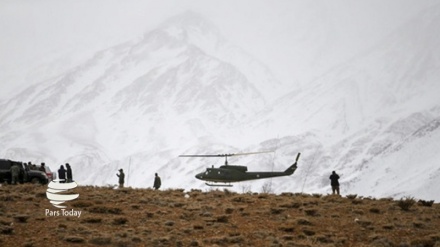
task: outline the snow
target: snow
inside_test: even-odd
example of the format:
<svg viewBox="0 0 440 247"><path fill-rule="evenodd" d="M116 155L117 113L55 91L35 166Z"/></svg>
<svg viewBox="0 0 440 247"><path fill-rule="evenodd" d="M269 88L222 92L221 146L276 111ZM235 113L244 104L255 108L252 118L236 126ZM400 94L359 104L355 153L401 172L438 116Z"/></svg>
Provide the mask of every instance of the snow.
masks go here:
<svg viewBox="0 0 440 247"><path fill-rule="evenodd" d="M440 12L438 7L417 15L374 46L346 61L319 74L306 87L302 82L282 83L266 64L225 39L218 28L203 16L193 12L186 12L172 18L136 39L99 51L69 70L48 78L0 102L0 150L3 157L23 161L44 162L54 169L65 162L71 164L76 181L80 184L106 185L117 183L116 171L122 167L127 175L127 185L135 187L151 187L155 172L162 176L163 188L207 189L194 175L213 165L217 166L223 163L222 159L177 158L181 154L215 154L275 150L274 154L230 158L230 164L247 165L249 171L283 171L294 162L297 153L302 153L296 173L289 177L246 182L234 187L236 191L251 189L256 192L269 183L274 193L286 192L330 193L328 176L335 169L341 176L341 190L343 194L359 194L365 196L395 197L410 196L431 200L440 200L440 195L437 188L440 181L440 171L436 163L439 159L440 100L437 95L440 90L440 63L438 45ZM313 39L316 34L305 32L306 40ZM317 54L324 44L318 44Z"/></svg>

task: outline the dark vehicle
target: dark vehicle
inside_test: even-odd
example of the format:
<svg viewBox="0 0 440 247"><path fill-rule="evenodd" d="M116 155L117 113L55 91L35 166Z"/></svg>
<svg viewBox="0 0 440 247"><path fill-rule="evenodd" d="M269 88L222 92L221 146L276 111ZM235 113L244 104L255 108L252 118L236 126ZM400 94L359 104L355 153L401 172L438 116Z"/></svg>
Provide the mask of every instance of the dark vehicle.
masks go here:
<svg viewBox="0 0 440 247"><path fill-rule="evenodd" d="M21 183L30 182L34 183L47 184L49 181L47 176L44 172L36 170L31 170L25 169L25 167L22 162L12 161L10 160L0 159L0 183L2 183L6 182L10 184L12 179L11 168L12 166L17 164L18 165L20 169L19 182Z"/></svg>
<svg viewBox="0 0 440 247"><path fill-rule="evenodd" d="M49 182L52 181L57 178L56 173L52 172L49 166L45 165L45 172L49 180ZM40 170L41 166L42 165L38 165L37 168L37 170Z"/></svg>
<svg viewBox="0 0 440 247"><path fill-rule="evenodd" d="M270 151L265 151L261 152L246 153L232 154L204 155L181 155L178 157L225 157L225 165L221 166L218 168L207 168L205 172L201 172L194 177L201 180L207 181L206 185L211 186L226 186L230 187L232 182L238 182L250 180L269 178L276 177L285 176L289 176L293 174L297 168L297 162L300 156L299 152L297 156L295 162L284 171L272 172L267 171L263 171L249 172L246 166L232 165L228 165L227 157L243 155L247 155L265 153L272 152ZM208 182L221 183L219 184L213 184Z"/></svg>

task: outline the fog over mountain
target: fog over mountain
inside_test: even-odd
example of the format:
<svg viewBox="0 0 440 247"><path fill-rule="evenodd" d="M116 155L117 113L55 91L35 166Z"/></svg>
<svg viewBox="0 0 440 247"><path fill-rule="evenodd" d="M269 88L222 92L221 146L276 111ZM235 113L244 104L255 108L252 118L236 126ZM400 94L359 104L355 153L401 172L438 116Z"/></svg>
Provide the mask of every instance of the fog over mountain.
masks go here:
<svg viewBox="0 0 440 247"><path fill-rule="evenodd" d="M292 68L292 80L288 81L274 68L275 64L263 59L265 52L252 54L252 46L240 46L227 37L210 17L193 10L181 11L133 38L95 51L75 62L75 66L55 66L51 72L40 74L38 82L20 85L16 93L5 95L0 102L0 151L3 158L46 163L54 170L66 162L71 163L77 183L99 185L116 184L116 170L123 167L127 174L127 185L137 187L151 187L155 171L161 175L164 188L207 188L194 175L213 165L222 165L224 159L192 158L178 158L178 154L209 154L275 150L272 154L231 158L229 162L248 166L249 170L285 170L293 161L297 153L302 153L298 169L293 176L238 184L233 189L241 192L248 188L258 192L270 182L272 192L286 192L329 193L329 174L334 170L341 174L342 193L369 196L414 196L418 198L440 200L437 185L440 181L439 155L440 119L440 100L437 95L440 90L440 5L435 6L412 15L374 43L354 52L341 49L338 22L330 15L307 15L307 22L293 24L301 37L291 48L297 55L293 64L305 63ZM308 13L328 13L336 6L324 5L308 9ZM60 60L40 63L46 70ZM267 51L279 49L267 46ZM20 78L17 74L9 78Z"/></svg>

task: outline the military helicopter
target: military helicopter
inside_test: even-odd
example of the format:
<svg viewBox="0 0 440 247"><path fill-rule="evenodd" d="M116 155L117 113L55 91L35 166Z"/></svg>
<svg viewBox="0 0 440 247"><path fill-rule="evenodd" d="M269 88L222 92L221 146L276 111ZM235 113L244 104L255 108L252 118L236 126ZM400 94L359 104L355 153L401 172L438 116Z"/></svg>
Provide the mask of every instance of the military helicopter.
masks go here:
<svg viewBox="0 0 440 247"><path fill-rule="evenodd" d="M207 181L205 185L212 186L217 186L232 187L231 183L236 182L259 179L269 178L283 176L288 176L293 174L297 168L297 162L300 156L300 153L298 153L294 164L293 164L284 171L272 172L262 171L252 172L248 172L246 166L233 165L229 165L227 158L234 156L248 155L265 153L274 152L272 151L262 151L262 152L221 154L213 155L201 155L197 154L193 155L181 155L178 157L225 157L225 165L223 165L218 168L207 168L205 172L198 173L195 177L200 180Z"/></svg>

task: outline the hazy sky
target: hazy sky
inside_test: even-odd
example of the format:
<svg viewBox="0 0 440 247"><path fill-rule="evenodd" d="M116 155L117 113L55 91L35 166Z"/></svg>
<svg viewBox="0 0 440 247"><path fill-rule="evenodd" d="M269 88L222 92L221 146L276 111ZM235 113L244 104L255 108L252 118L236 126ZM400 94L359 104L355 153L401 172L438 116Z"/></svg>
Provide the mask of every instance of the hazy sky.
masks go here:
<svg viewBox="0 0 440 247"><path fill-rule="evenodd" d="M112 0L1 0L0 5L0 99L19 89L59 74L90 56L96 51L133 39L154 28L167 18L189 10L200 13L211 20L228 40L242 48L264 63L283 81L295 80L304 83L333 65L374 44L398 26L403 24L419 12L435 4L435 0L379 0L357 1L340 0L326 1L260 0L172 0L151 1L131 0L120 1Z"/></svg>

